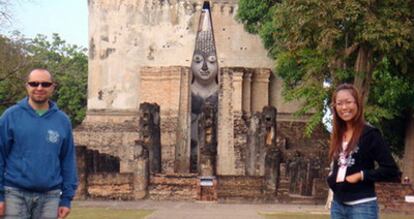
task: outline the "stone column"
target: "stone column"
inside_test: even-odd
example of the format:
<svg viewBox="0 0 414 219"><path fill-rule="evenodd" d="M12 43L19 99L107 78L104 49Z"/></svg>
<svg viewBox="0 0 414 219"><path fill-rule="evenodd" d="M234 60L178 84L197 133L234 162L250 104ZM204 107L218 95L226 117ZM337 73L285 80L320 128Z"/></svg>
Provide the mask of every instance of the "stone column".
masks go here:
<svg viewBox="0 0 414 219"><path fill-rule="evenodd" d="M404 159L403 166L403 174L402 178L407 177L409 178L411 183L413 183L414 181L414 113L412 113L409 119L409 123L406 130L405 145Z"/></svg>
<svg viewBox="0 0 414 219"><path fill-rule="evenodd" d="M78 185L78 190L77 188L75 199L80 200L78 199L83 200L87 198L87 181L88 173L86 164L86 146L76 146L76 154L77 168L79 184Z"/></svg>
<svg viewBox="0 0 414 219"><path fill-rule="evenodd" d="M277 107L277 103L279 98L278 97L277 76L273 73L271 72L270 76L269 87L269 105L276 107Z"/></svg>
<svg viewBox="0 0 414 219"><path fill-rule="evenodd" d="M148 168L148 159L139 159L136 164L137 166L136 170L134 173L134 183L133 181L134 189L134 200L142 199L146 197L148 191L147 191L149 179Z"/></svg>
<svg viewBox="0 0 414 219"><path fill-rule="evenodd" d="M135 145L130 147L130 153L131 153L129 158L128 161L134 164L133 173L133 194L134 200L142 199L146 197L148 191L147 190L149 182L149 155L148 150L147 150L141 145Z"/></svg>
<svg viewBox="0 0 414 219"><path fill-rule="evenodd" d="M161 154L160 131L160 120L159 116L160 112L160 107L155 103L141 103L139 109L139 131L138 129L139 137L139 143L148 150L149 156L150 173L154 174L161 172Z"/></svg>
<svg viewBox="0 0 414 219"><path fill-rule="evenodd" d="M234 142L234 122L233 118L234 114L232 101L233 95L233 75L229 68L222 68L220 71L219 85L220 87L218 101L218 119L217 138L218 142L217 151L217 175L235 175L236 173L235 159Z"/></svg>
<svg viewBox="0 0 414 219"><path fill-rule="evenodd" d="M242 110L248 114L251 114L251 82L252 72L248 70L249 71L244 72L243 78L242 97Z"/></svg>
<svg viewBox="0 0 414 219"><path fill-rule="evenodd" d="M190 102L191 96L190 88L191 80L191 74L189 68L181 68L180 81L180 90L177 127L176 136L175 163L175 172L182 173L190 173L190 166L191 138L191 106Z"/></svg>
<svg viewBox="0 0 414 219"><path fill-rule="evenodd" d="M264 106L267 106L269 103L269 81L270 73L271 73L270 69L262 68L260 68L255 71L252 78L252 101L251 105L252 113L257 112L261 112Z"/></svg>
<svg viewBox="0 0 414 219"><path fill-rule="evenodd" d="M260 140L261 140L260 136L261 130L260 123L261 125L260 117L261 119L261 114L252 114L249 121L250 121L249 126L246 151L246 175L251 176L255 176L259 175L256 170L257 165L257 160L259 156L257 154L262 146L260 144ZM262 139L264 138L262 134Z"/></svg>
<svg viewBox="0 0 414 219"><path fill-rule="evenodd" d="M248 128L245 123L242 117L243 113L242 112L242 102L243 102L242 98L243 72L235 71L233 74L233 98L232 98L234 106L233 107L233 119L234 123L233 127L234 131L234 148L236 167L236 171L235 169L237 175L245 175L246 164L245 163L245 150L247 143L247 134Z"/></svg>
<svg viewBox="0 0 414 219"><path fill-rule="evenodd" d="M242 97L243 95L242 91L243 83L243 72L239 71L234 71L233 74L233 90L232 95L233 107L233 111L241 114L243 106L242 105L243 101Z"/></svg>
<svg viewBox="0 0 414 219"><path fill-rule="evenodd" d="M198 171L201 176L216 176L216 170L217 140L217 105L207 101L202 108L202 113L198 120L198 140L199 138L198 147Z"/></svg>

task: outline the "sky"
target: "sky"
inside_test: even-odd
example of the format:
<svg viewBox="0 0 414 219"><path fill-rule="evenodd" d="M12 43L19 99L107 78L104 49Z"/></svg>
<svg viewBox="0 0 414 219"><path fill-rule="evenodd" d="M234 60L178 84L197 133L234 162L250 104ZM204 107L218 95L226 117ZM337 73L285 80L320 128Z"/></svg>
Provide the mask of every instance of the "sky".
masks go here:
<svg viewBox="0 0 414 219"><path fill-rule="evenodd" d="M53 33L58 33L61 38L69 44L73 44L87 48L88 42L88 8L87 4L88 0L13 0L13 5L10 9L12 18L12 24L8 26L5 34L8 35L12 31L17 30L27 37L32 38L38 34L42 34L48 36L49 40Z"/></svg>

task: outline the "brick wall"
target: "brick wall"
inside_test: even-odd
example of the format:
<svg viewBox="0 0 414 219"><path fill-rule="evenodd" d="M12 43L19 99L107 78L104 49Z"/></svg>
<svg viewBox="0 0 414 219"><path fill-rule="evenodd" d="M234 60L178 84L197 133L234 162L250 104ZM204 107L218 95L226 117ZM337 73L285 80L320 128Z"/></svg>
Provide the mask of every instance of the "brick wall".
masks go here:
<svg viewBox="0 0 414 219"><path fill-rule="evenodd" d="M88 189L90 185L90 181L89 179L91 175L99 173L119 173L120 169L120 161L118 157L117 157L102 153L100 153L96 150L91 150L86 148L86 146L77 146L76 149L77 163L77 167L79 182L78 191L77 189L76 198L79 199L84 199L89 197Z"/></svg>
<svg viewBox="0 0 414 219"><path fill-rule="evenodd" d="M296 150L300 150L304 154L310 155L314 155L313 153L317 151L325 151L327 157L327 152L329 147L328 143L329 139L329 134L322 126L316 127L316 129L312 135L307 138L304 133L306 125L306 122L297 122L277 121L277 133L278 137L282 139L286 139L286 145L287 149L291 151Z"/></svg>
<svg viewBox="0 0 414 219"><path fill-rule="evenodd" d="M409 203L405 202L405 195L414 195L414 189L411 184L391 183L376 183L376 191L378 198L379 205L382 212L396 212L401 213L414 214L414 203Z"/></svg>
<svg viewBox="0 0 414 219"><path fill-rule="evenodd" d="M149 190L149 198L155 200L196 200L198 197L198 191L197 187L198 183L198 179L197 174L155 174L150 177Z"/></svg>
<svg viewBox="0 0 414 219"><path fill-rule="evenodd" d="M133 200L133 191L134 187L133 182L133 173L95 173L97 174L92 174L88 176L88 184L87 189L88 197L96 199L102 199L109 200L107 199L124 200Z"/></svg>
<svg viewBox="0 0 414 219"><path fill-rule="evenodd" d="M219 176L218 178L217 195L219 200L224 201L265 201L268 197L266 196L265 189L266 189L264 177L256 176Z"/></svg>

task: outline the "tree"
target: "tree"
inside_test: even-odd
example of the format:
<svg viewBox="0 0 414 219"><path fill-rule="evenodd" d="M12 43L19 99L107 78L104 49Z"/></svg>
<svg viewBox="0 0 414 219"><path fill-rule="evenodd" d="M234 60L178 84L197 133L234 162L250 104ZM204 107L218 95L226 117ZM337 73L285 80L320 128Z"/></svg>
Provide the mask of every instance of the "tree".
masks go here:
<svg viewBox="0 0 414 219"><path fill-rule="evenodd" d="M13 14L12 11L14 4L21 1L22 0L0 0L0 31L1 29L1 28L12 23Z"/></svg>
<svg viewBox="0 0 414 219"><path fill-rule="evenodd" d="M25 95L21 92L25 90L24 89L23 82L25 73L28 69L30 65L30 60L23 51L25 46L25 41L21 39L19 35L16 32L13 37L17 40L10 39L4 36L0 36L0 113L4 110L9 106L13 104Z"/></svg>
<svg viewBox="0 0 414 219"><path fill-rule="evenodd" d="M0 0L0 26L4 24L5 22L10 20L10 15L9 8L10 4L11 4L9 0Z"/></svg>
<svg viewBox="0 0 414 219"><path fill-rule="evenodd" d="M324 103L330 104L330 96L333 88L340 83L347 82L353 83L362 93L365 99L366 107L366 116L369 121L383 128L385 133L386 123L405 116L408 109L414 107L414 93L410 87L414 82L414 75L413 70L407 67L413 64L414 50L414 2L403 0L386 0L382 1L368 0L351 0L347 1L337 0L285 0L275 1L241 0L238 15L249 31L260 34L269 53L276 61L276 73L284 79L283 94L287 100L300 99L304 101L304 107L298 111L298 115L313 111L317 113L312 116L307 128L308 135L321 121L325 107ZM263 11L258 11L254 8L254 4L261 4ZM332 86L324 86L323 82L326 82Z"/></svg>
<svg viewBox="0 0 414 219"><path fill-rule="evenodd" d="M80 124L85 116L86 112L87 92L87 81L88 59L86 53L86 49L73 45L68 45L65 41L60 38L58 34L53 34L51 43L50 43L44 35L38 35L32 40L27 48L27 53L31 55L33 67L44 67L53 73L58 86L57 86L55 94L53 97L57 102L58 106L69 115L74 125Z"/></svg>

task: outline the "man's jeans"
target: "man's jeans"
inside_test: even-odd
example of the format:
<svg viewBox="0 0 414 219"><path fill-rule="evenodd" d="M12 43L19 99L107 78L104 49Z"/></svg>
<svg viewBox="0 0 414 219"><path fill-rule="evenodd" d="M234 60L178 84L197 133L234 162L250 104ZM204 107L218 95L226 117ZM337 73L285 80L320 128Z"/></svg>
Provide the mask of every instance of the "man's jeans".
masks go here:
<svg viewBox="0 0 414 219"><path fill-rule="evenodd" d="M354 205L345 205L334 200L333 200L331 208L331 219L378 219L378 205L376 200Z"/></svg>
<svg viewBox="0 0 414 219"><path fill-rule="evenodd" d="M60 199L61 190L53 190L48 192L42 193L30 192L17 189L18 188L5 187L5 215L4 219L56 219L58 214L58 207Z"/></svg>

